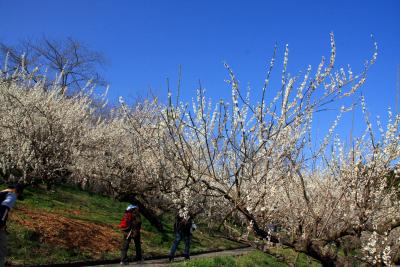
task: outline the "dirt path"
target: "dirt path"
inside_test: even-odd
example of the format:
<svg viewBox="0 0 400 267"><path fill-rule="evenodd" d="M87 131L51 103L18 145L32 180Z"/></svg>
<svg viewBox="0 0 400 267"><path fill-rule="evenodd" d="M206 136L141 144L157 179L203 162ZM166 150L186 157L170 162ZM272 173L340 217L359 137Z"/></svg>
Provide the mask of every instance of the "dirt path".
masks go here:
<svg viewBox="0 0 400 267"><path fill-rule="evenodd" d="M227 256L238 256L246 254L250 252L255 251L255 249L251 247L245 247L247 248L242 248L238 249L221 251L219 252L215 252L200 254L191 256L191 259L202 258L206 257ZM139 264L140 263L133 262L127 265L114 264L102 265L95 265L98 266L105 266L109 267L124 266L130 266L151 267L161 267L168 266L169 263L167 258L163 258L161 259L151 260L147 260ZM174 262L179 262L184 261L184 257L178 257L174 259Z"/></svg>

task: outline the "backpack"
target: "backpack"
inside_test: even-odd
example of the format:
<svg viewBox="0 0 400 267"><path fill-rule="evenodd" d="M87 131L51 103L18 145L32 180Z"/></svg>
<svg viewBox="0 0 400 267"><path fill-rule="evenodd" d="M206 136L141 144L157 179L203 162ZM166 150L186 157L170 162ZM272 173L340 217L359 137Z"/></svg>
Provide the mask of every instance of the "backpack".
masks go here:
<svg viewBox="0 0 400 267"><path fill-rule="evenodd" d="M129 230L130 226L131 228L133 217L133 212L131 211L125 211L124 215L123 216L119 225L119 228L122 230Z"/></svg>
<svg viewBox="0 0 400 267"><path fill-rule="evenodd" d="M190 217L186 219L179 216L177 216L176 221L174 225L174 231L176 232L180 232L185 234L189 234L192 233L192 229L193 221L191 217Z"/></svg>
<svg viewBox="0 0 400 267"><path fill-rule="evenodd" d="M136 230L140 230L141 226L141 218L140 213L138 208L134 208L125 211L123 216L120 222L119 227L121 230L125 231L133 229Z"/></svg>

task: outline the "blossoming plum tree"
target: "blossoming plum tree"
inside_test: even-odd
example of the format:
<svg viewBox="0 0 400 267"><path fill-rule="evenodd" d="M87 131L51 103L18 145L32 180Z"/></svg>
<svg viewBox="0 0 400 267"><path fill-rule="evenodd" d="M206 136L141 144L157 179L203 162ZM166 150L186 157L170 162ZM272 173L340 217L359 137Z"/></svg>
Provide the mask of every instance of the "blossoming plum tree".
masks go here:
<svg viewBox="0 0 400 267"><path fill-rule="evenodd" d="M22 179L26 182L43 182L50 186L55 181L67 176L72 171L69 167L71 166L72 155L81 145L81 135L90 127L93 113L91 106L92 99L90 93L83 93L67 99L59 94L60 88L56 82L50 91L44 90L44 81L32 82L35 73L28 74L22 70L16 70L11 80L6 72L0 72L0 124L0 169L4 177L8 179L11 174Z"/></svg>
<svg viewBox="0 0 400 267"><path fill-rule="evenodd" d="M361 73L355 76L350 68L336 70L334 66L336 54L334 38L331 34L331 53L327 63L323 57L314 74L310 65L302 75L292 76L287 72L289 48L285 49L280 89L270 96L269 83L275 63L275 49L258 102L250 99L250 90L244 93L231 67L226 64L232 95L232 102L221 101L215 104L206 100L204 88L198 89L196 98L191 105L175 100L170 92L166 104L147 100L130 107L121 100L120 106L103 116L96 106L92 105L93 95L87 90L70 98L59 92L64 88L55 82L50 90L40 81L31 82L34 74L16 70L11 80L9 71L0 71L0 175L7 180L13 175L21 176L26 182L43 181L49 185L62 179L78 184L85 188L130 201L138 201L149 219L161 229L161 225L156 216L159 211L174 208L183 216L201 213L212 221L223 221L231 216L247 224L259 239L274 243L280 243L311 255L329 267L343 263L347 259L337 252L349 244L359 250L359 259L371 264L391 264L400 262L400 203L399 128L400 116L389 111L386 126L378 120L372 123L363 97L353 100L360 104L366 127L365 132L348 145L334 132L342 117L355 106L341 108L323 140L312 139L315 114L352 96L364 84L368 70L377 58L377 48Z"/></svg>
<svg viewBox="0 0 400 267"><path fill-rule="evenodd" d="M174 180L173 184L180 191L184 188L193 189L191 194L208 196L221 202L240 212L258 237L282 243L317 258L326 265L333 266L339 261L338 250L343 239L348 236L355 236L364 240L371 239L368 246L377 246L376 235L386 236L399 227L399 205L398 192L388 185L388 175L392 172L399 157L398 116L391 116L385 132L381 127L381 137L377 139L366 114L367 133L356 140L354 146L346 152L345 146L333 132L346 108L341 108L337 118L318 149L311 149L317 140L312 140L312 121L315 113L325 109L329 104L353 95L365 81L368 69L376 61L377 49L359 75L354 75L351 69L334 71L336 51L334 39L331 34L331 54L328 64L323 58L313 76L310 65L303 77L291 77L287 72L288 50L286 46L283 64L281 88L270 102L266 101L267 88L275 60L275 52L270 65L260 99L257 103L251 102L249 93L245 94L240 90L239 83L232 69L226 65L230 78L229 82L232 89L232 104L221 101L214 106L205 99L204 89L200 88L192 107L184 103L173 103L171 95L169 104L162 112L162 129L169 139L163 149L172 168L170 175ZM388 246L379 249L369 250L368 258L378 262L389 262L395 258ZM280 225L283 230L279 234L271 233L268 225L272 223ZM398 242L393 238L391 245L398 248ZM327 152L327 146L333 147L332 153ZM362 100L365 115L365 106Z"/></svg>

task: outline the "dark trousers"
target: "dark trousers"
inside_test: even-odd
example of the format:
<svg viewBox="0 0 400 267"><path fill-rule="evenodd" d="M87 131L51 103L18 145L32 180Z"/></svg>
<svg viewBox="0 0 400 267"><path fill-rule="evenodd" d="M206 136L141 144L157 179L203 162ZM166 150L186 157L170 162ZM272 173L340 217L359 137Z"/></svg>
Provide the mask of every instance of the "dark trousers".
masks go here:
<svg viewBox="0 0 400 267"><path fill-rule="evenodd" d="M189 253L191 240L191 234L187 234L180 232L176 232L176 234L175 239L171 248L169 256L173 258L180 242L183 238L184 239L185 245L184 253L184 257L188 258L189 257Z"/></svg>
<svg viewBox="0 0 400 267"><path fill-rule="evenodd" d="M121 251L121 261L124 262L128 262L128 258L127 255L129 247L129 245L132 239L134 240L135 247L136 253L136 260L142 260L141 242L140 239L140 229L135 231L133 230L131 234L127 233L124 233L123 245Z"/></svg>
<svg viewBox="0 0 400 267"><path fill-rule="evenodd" d="M5 260L7 252L7 235L5 230L3 229L5 228L1 228L0 231L0 267L6 266L5 265Z"/></svg>

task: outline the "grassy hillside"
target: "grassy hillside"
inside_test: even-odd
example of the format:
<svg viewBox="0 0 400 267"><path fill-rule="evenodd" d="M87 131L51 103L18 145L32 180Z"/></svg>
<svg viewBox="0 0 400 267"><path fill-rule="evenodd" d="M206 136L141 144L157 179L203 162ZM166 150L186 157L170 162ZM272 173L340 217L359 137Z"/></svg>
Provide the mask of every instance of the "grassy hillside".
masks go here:
<svg viewBox="0 0 400 267"><path fill-rule="evenodd" d="M8 224L9 240L9 256L8 260L15 264L41 264L62 263L86 260L114 259L119 257L122 236L117 226L128 203L122 203L106 197L90 193L74 188L62 186L51 192L47 191L43 188L27 188L24 192L24 201L18 201L10 216ZM167 229L163 236L143 218L142 238L144 257L166 255L173 241L172 221L167 218L162 219ZM207 233L207 229L200 224L199 230L194 233L192 252L198 252L219 249L239 248L240 244L221 238L216 238ZM131 254L135 250L130 250Z"/></svg>

